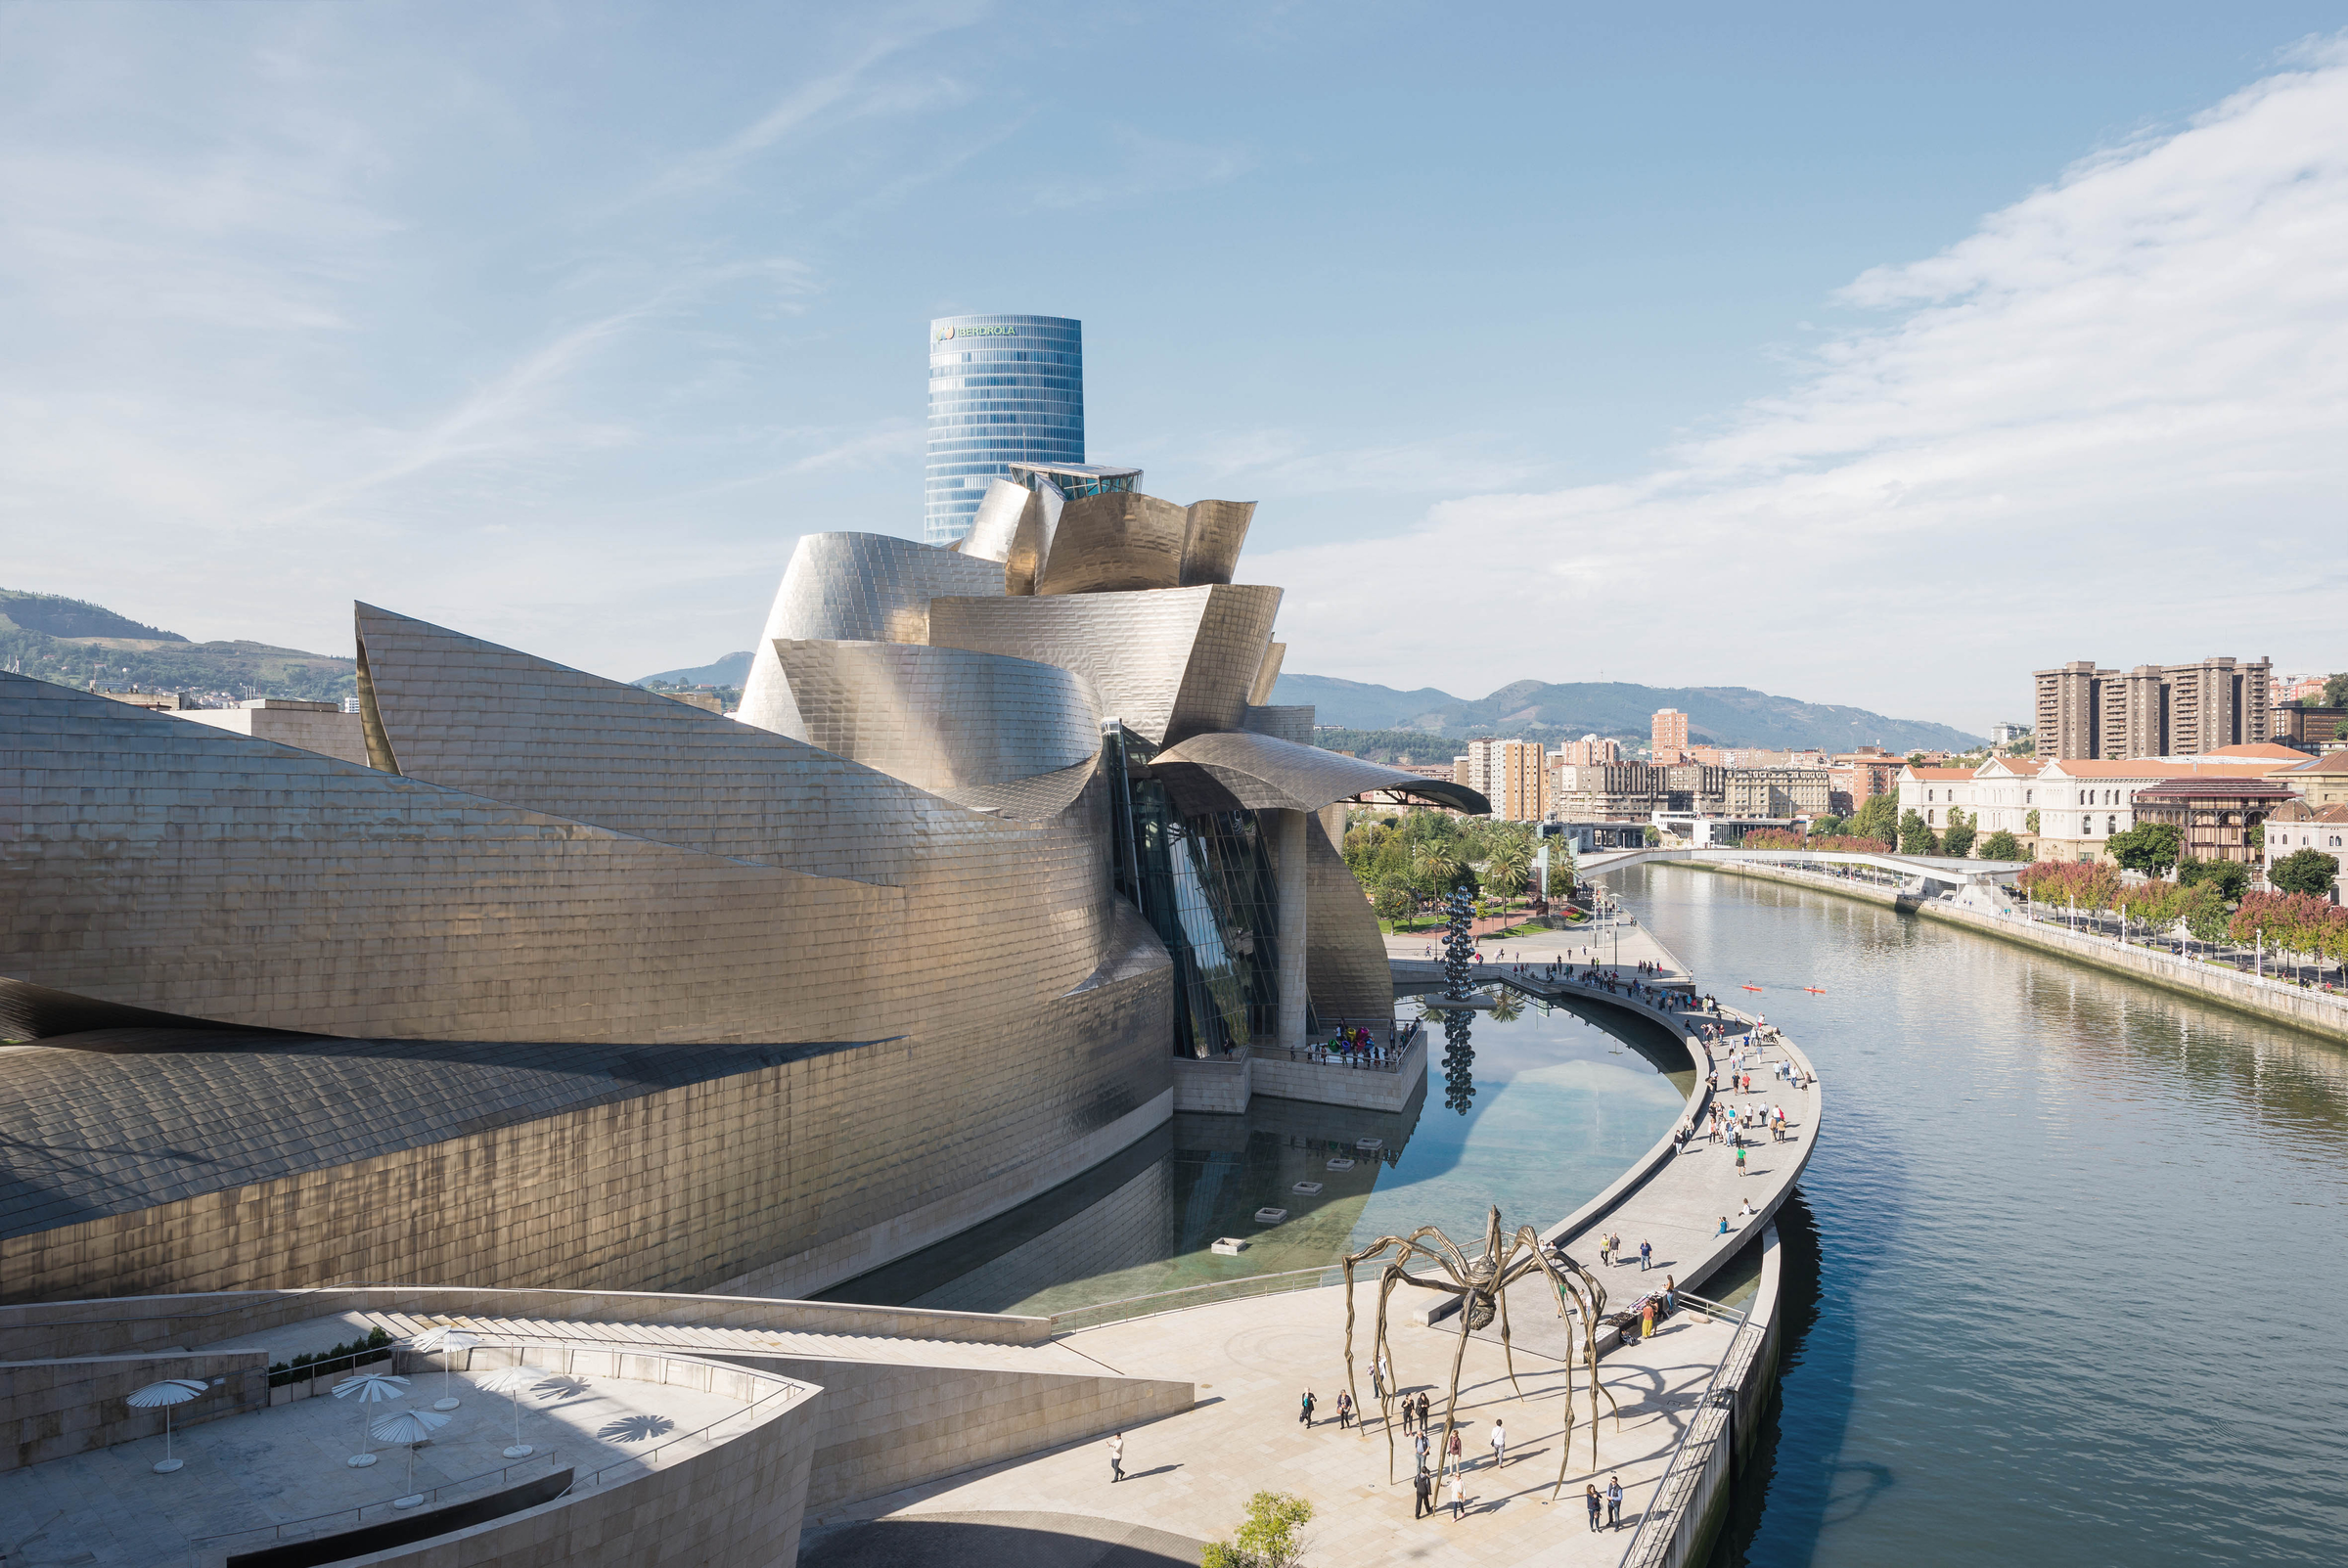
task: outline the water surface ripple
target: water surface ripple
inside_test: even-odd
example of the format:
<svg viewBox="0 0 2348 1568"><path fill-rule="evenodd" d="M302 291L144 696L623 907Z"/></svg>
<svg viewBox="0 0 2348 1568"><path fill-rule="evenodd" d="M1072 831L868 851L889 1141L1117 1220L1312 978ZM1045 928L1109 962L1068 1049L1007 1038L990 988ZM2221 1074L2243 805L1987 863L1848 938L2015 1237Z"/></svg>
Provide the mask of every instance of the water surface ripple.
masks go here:
<svg viewBox="0 0 2348 1568"><path fill-rule="evenodd" d="M2338 1340L2348 1285L2348 1049L1947 926L1823 893L1659 867L1609 877L1663 940L1721 991L1785 1026L1815 1059L1826 1087L1828 1127L1786 1223L1790 1323L1782 1393L1717 1564L2171 1564L2348 1561L2348 1371Z"/></svg>

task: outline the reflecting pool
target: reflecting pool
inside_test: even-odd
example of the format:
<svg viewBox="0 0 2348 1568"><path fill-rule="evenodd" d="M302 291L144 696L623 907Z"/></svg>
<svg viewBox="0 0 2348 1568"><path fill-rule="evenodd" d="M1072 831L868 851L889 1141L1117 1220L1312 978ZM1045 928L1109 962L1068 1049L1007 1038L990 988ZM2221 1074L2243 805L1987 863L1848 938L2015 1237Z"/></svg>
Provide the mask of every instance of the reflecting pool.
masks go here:
<svg viewBox="0 0 2348 1568"><path fill-rule="evenodd" d="M1604 1187L1674 1124L1693 1080L1683 1051L1659 1027L1604 1008L1527 1005L1475 1015L1471 1028L1473 1094L1464 1114L1445 1107L1439 1059L1430 1091L1400 1115L1257 1097L1244 1116L1177 1115L1169 1126L1089 1172L995 1221L824 1293L830 1299L960 1310L1045 1314L1201 1283L1326 1265L1380 1236L1434 1223L1457 1239L1481 1234L1488 1205L1499 1202L1507 1224L1550 1225ZM1217 1237L1245 1237L1248 1250L1230 1257L1209 1250ZM1427 1021L1433 1053L1443 1050L1441 1024ZM1286 1209L1286 1218L1259 1224L1261 1209Z"/></svg>

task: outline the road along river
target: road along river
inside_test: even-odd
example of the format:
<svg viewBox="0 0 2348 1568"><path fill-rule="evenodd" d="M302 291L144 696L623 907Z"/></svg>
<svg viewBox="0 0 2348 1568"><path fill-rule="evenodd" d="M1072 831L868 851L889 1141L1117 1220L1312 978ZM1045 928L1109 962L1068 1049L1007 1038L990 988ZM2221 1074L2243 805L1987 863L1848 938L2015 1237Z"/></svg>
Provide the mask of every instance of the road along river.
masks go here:
<svg viewBox="0 0 2348 1568"><path fill-rule="evenodd" d="M1672 866L1613 873L1604 880L1708 986L1796 1037L1835 1095L1834 1135L1822 1142L1782 1224L1786 1276L1781 1391L1716 1561L1729 1564L2339 1562L2348 1548L2348 1367L2338 1323L2348 1293L2348 1048L1868 903Z"/></svg>

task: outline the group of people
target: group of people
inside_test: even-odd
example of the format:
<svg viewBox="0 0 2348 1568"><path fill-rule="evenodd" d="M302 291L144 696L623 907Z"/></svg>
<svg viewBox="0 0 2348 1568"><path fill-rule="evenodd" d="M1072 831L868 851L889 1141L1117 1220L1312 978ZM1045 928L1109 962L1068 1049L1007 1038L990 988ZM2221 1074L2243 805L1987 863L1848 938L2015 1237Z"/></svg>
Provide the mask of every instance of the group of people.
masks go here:
<svg viewBox="0 0 2348 1568"><path fill-rule="evenodd" d="M1334 1031L1329 1040L1309 1048L1309 1059L1324 1064L1333 1061L1343 1065L1364 1066L1384 1066L1390 1062L1399 1047L1389 1048L1378 1044L1367 1026L1345 1026Z"/></svg>

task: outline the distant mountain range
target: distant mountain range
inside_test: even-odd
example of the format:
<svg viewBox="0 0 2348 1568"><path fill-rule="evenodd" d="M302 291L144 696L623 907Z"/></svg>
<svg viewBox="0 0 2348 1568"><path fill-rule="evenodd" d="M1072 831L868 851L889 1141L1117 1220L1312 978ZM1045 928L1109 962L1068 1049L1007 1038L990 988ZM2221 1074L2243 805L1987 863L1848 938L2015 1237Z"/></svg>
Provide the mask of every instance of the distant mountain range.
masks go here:
<svg viewBox="0 0 2348 1568"><path fill-rule="evenodd" d="M1780 749L1818 747L1836 750L1876 743L1901 754L1916 749L1964 750L1984 740L1949 726L1919 720L1902 720L1848 706L1812 703L1742 688L1658 688L1623 683L1511 683L1481 699L1464 699L1429 687L1409 692L1334 678L1283 673L1274 689L1275 703L1315 705L1317 723L1360 730L1414 730L1462 739L1477 735L1572 739L1586 734L1646 739L1653 711L1674 707L1690 715L1691 740L1718 745Z"/></svg>
<svg viewBox="0 0 2348 1568"><path fill-rule="evenodd" d="M640 678L632 684L641 686L656 683L685 686L741 687L746 679L753 655L748 650L727 654L712 663L703 666L666 671Z"/></svg>
<svg viewBox="0 0 2348 1568"><path fill-rule="evenodd" d="M97 605L61 596L0 589L0 667L54 683L79 688L160 690L237 698L249 694L337 701L355 694L355 661L246 641L197 644L176 633L136 622Z"/></svg>

